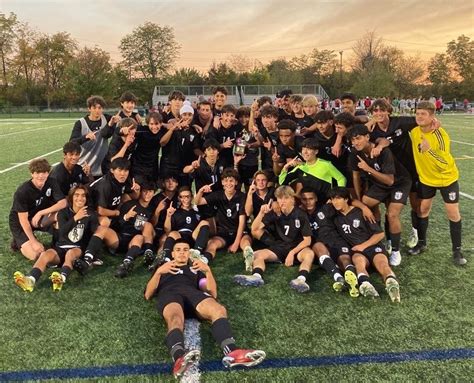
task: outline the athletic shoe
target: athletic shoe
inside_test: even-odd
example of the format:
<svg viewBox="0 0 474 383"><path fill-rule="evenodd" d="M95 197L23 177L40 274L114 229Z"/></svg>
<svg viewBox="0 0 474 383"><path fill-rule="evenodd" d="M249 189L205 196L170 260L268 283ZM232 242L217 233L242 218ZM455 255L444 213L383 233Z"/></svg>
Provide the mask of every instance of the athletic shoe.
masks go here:
<svg viewBox="0 0 474 383"><path fill-rule="evenodd" d="M102 266L104 264L103 260L102 260L99 258L94 258L92 262L92 265L95 266Z"/></svg>
<svg viewBox="0 0 474 383"><path fill-rule="evenodd" d="M53 291L61 291L64 281L61 274L60 273L56 271L57 272L53 272L49 278L52 282L52 285Z"/></svg>
<svg viewBox="0 0 474 383"><path fill-rule="evenodd" d="M388 278L386 281L386 290L390 297L392 301L392 302L396 302L400 303L400 294L399 283L393 278Z"/></svg>
<svg viewBox="0 0 474 383"><path fill-rule="evenodd" d="M115 277L120 278L124 278L132 271L133 267L133 262L128 260L124 260L118 267L115 274Z"/></svg>
<svg viewBox="0 0 474 383"><path fill-rule="evenodd" d="M346 270L344 274L344 278L346 282L349 286L350 287L349 292L350 296L355 298L359 296L358 281L356 274L350 270Z"/></svg>
<svg viewBox="0 0 474 383"><path fill-rule="evenodd" d="M144 266L148 268L148 267L152 265L155 259L156 258L154 252L150 249L148 249L144 251L144 258L143 262Z"/></svg>
<svg viewBox="0 0 474 383"><path fill-rule="evenodd" d="M223 357L222 362L225 367L228 368L239 366L251 367L259 364L265 359L266 355L265 351L259 350L254 350L236 349Z"/></svg>
<svg viewBox="0 0 474 383"><path fill-rule="evenodd" d="M410 255L418 255L425 251L427 247L425 244L423 244L418 243L412 248L407 250Z"/></svg>
<svg viewBox="0 0 474 383"><path fill-rule="evenodd" d="M389 264L392 266L399 266L401 263L401 259L402 259L400 251L393 251L391 255L389 257Z"/></svg>
<svg viewBox="0 0 474 383"><path fill-rule="evenodd" d="M467 262L466 257L465 259L460 250L455 250L453 253L453 260L454 264L458 266L462 266L466 264Z"/></svg>
<svg viewBox="0 0 474 383"><path fill-rule="evenodd" d="M14 281L16 285L20 287L24 291L32 292L34 289L35 283L32 277L28 276L26 276L20 272L18 271L14 273Z"/></svg>
<svg viewBox="0 0 474 383"><path fill-rule="evenodd" d="M242 286L246 286L259 287L263 285L264 285L264 281L262 277L258 275L235 275L234 278L234 282Z"/></svg>
<svg viewBox="0 0 474 383"><path fill-rule="evenodd" d="M296 290L297 292L302 293L308 292L310 289L309 285L303 280L300 278L296 278L290 281L290 287Z"/></svg>
<svg viewBox="0 0 474 383"><path fill-rule="evenodd" d="M90 267L89 263L87 262L82 258L79 258L75 260L73 264L73 269L83 276L86 275Z"/></svg>
<svg viewBox="0 0 474 383"><path fill-rule="evenodd" d="M202 262L206 264L208 264L208 259L201 254L199 250L195 249L190 249L190 259L193 261L197 260Z"/></svg>
<svg viewBox="0 0 474 383"><path fill-rule="evenodd" d="M148 265L148 271L154 273L160 266L170 260L165 256L164 250L163 252L162 248L161 250L158 250L157 254L153 262L149 267Z"/></svg>
<svg viewBox="0 0 474 383"><path fill-rule="evenodd" d="M200 357L200 350L190 350L182 356L177 359L174 364L173 369L173 374L176 379L181 378L188 369L195 364L199 363Z"/></svg>
<svg viewBox="0 0 474 383"><path fill-rule="evenodd" d="M243 254L245 265L245 270L250 273L251 272L252 272L253 265L254 255L253 249L249 246L246 246L243 252Z"/></svg>
<svg viewBox="0 0 474 383"><path fill-rule="evenodd" d="M391 240L387 240L386 243L385 248L386 246L386 250L389 255L391 255L392 251L392 247Z"/></svg>
<svg viewBox="0 0 474 383"><path fill-rule="evenodd" d="M339 276L335 282L334 282L332 286L335 292L341 292L343 289L345 285L345 281L344 278L340 277Z"/></svg>
<svg viewBox="0 0 474 383"><path fill-rule="evenodd" d="M375 288L370 282L366 281L364 281L360 286L359 290L361 294L365 297L379 297L379 293L377 292Z"/></svg>
<svg viewBox="0 0 474 383"><path fill-rule="evenodd" d="M411 249L412 248L413 248L417 245L418 241L418 237L417 230L416 232L413 228L412 231L406 243L406 246Z"/></svg>

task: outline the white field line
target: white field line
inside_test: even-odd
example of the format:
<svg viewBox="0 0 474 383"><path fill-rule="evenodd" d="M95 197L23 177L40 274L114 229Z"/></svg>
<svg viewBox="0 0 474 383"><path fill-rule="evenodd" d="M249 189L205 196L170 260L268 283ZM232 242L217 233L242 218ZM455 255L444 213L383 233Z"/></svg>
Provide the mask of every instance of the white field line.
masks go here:
<svg viewBox="0 0 474 383"><path fill-rule="evenodd" d="M0 140L2 137L9 136L19 134L27 133L37 131L50 129L55 128L70 126L70 124L62 124L60 125L56 125L47 127L32 129L19 131L17 132L13 132L4 134L0 134Z"/></svg>
<svg viewBox="0 0 474 383"><path fill-rule="evenodd" d="M462 141L452 140L450 141L453 142L466 145L473 146L474 146L474 143L470 143Z"/></svg>
<svg viewBox="0 0 474 383"><path fill-rule="evenodd" d="M201 340L199 330L200 326L200 322L195 319L185 319L184 331L185 349L188 350L197 350L201 351ZM184 375L181 379L181 383L199 383L201 374L199 370L199 365L193 365Z"/></svg>
<svg viewBox="0 0 474 383"><path fill-rule="evenodd" d="M462 196L471 200L474 200L474 196L471 195L463 192L458 193Z"/></svg>
<svg viewBox="0 0 474 383"><path fill-rule="evenodd" d="M2 174L12 170L18 167L29 164L32 160L39 158L45 157L52 154L56 153L62 150L62 148L60 148L53 151L49 152L45 154L40 155L29 160L24 162L18 163L8 168L1 170L0 169L0 174Z"/></svg>

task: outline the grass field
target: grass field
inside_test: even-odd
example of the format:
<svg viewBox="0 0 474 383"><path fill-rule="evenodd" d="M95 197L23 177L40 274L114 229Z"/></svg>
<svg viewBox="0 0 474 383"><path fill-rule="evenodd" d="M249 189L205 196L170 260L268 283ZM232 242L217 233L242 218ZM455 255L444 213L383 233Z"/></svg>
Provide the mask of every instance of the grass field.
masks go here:
<svg viewBox="0 0 474 383"><path fill-rule="evenodd" d="M472 253L474 245L474 119L471 115L441 116L442 125L451 136L451 147L461 174L461 212L463 219L463 248L469 263L463 269L452 265L448 224L440 196L436 197L429 228L429 250L418 257L405 256L396 271L401 284L401 305L391 304L379 278L373 277L374 284L381 294L381 299L350 298L347 293L338 295L332 291L329 277L318 267L311 273L309 281L312 291L306 295L299 295L289 290L288 283L296 274L296 270L271 265L266 274L266 285L259 289L247 289L233 285L231 276L244 270L240 255L219 254L214 262L213 269L218 281L220 301L226 305L238 344L242 346L265 349L268 359L259 369L224 371L217 366L222 354L213 341L207 324L201 325L203 363L202 382L296 382L341 381L471 381L474 374L474 315L472 293L474 286ZM46 154L52 164L61 160L61 147L70 135L74 119L34 120L0 119L0 208L4 212L0 217L0 310L1 320L0 343L0 381L12 379L44 378L48 375L6 375L6 373L54 370L52 377L69 377L68 381L78 381L81 376L90 381L174 381L163 364L171 364L164 342L165 326L152 304L143 300L142 292L149 275L138 264L131 276L123 280L114 279L113 273L121 258L105 256L106 266L94 269L85 279L73 273L60 293L52 293L47 271L33 293L25 293L14 285L12 275L17 270L28 272L32 265L19 254L12 254L9 249L8 215L14 191L19 184L28 178L27 161ZM387 353L407 353L398 358L370 358L369 354L385 355ZM434 358L418 358L416 352L436 353ZM406 208L403 217L406 234L409 220ZM448 357L459 350L464 357ZM54 375L56 369L66 369L64 374ZM111 373L103 373L102 367L111 367ZM154 365L142 371L140 367ZM350 354L352 362L345 359Z"/></svg>

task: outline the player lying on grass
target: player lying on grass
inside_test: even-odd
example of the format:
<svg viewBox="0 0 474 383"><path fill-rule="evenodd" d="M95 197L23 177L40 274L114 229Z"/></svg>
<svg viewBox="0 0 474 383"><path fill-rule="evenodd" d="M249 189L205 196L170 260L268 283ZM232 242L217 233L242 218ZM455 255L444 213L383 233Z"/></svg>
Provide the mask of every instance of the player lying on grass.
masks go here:
<svg viewBox="0 0 474 383"><path fill-rule="evenodd" d="M262 207L252 224L252 236L265 244L268 248L256 251L254 255L252 275L235 275L234 280L238 285L259 287L264 284L263 275L266 263L271 262L284 263L288 268L296 264L300 264L298 276L290 282L290 286L299 292L306 292L310 289L306 279L309 274L314 257L314 252L310 249L311 241L311 230L308 219L307 214L295 205L295 194L292 188L288 186L281 186L275 190L275 195L280 213L273 212L272 201Z"/></svg>
<svg viewBox="0 0 474 383"><path fill-rule="evenodd" d="M56 220L56 213L67 206L67 202L56 181L48 176L52 167L45 158L32 160L28 167L31 174L31 179L25 182L18 187L13 197L13 202L9 217L9 225L13 238L11 244L11 248L15 251L19 249L24 256L29 259L35 261L45 249L43 244L34 235L35 230L52 232L52 226Z"/></svg>
<svg viewBox="0 0 474 383"><path fill-rule="evenodd" d="M197 318L211 322L212 335L225 354L222 360L225 367L244 366L254 366L262 362L265 357L265 352L260 350L239 349L236 345L227 316L226 308L217 301L217 286L213 275L208 265L198 260L190 261L190 245L183 239L179 239L173 244L172 256L173 260L158 267L147 284L144 295L145 299L150 300L155 294L157 298L157 308L166 323L168 331L165 340L174 362L173 373L176 378L181 377L188 368L199 361L200 355L199 350L185 350L183 328L184 330L184 318Z"/></svg>
<svg viewBox="0 0 474 383"><path fill-rule="evenodd" d="M67 198L69 206L59 211L58 216L58 225L59 237L54 247L42 252L29 273L25 275L18 271L14 273L14 282L25 291L32 291L48 265L57 265L61 266L60 272L56 271L51 274L50 279L52 282L54 291L60 291L73 267L73 262L80 257L84 249L88 243L92 235L98 229L98 221L96 213L87 206L87 200L88 192L85 186L80 185L70 190Z"/></svg>
<svg viewBox="0 0 474 383"><path fill-rule="evenodd" d="M365 220L361 209L350 205L350 194L348 189L336 187L329 192L331 202L337 212L334 221L337 230L343 239L352 246L352 259L358 274L359 290L363 296L379 297L379 294L369 280L368 267L373 266L382 277L389 295L393 302L400 302L399 284L394 274L389 265L386 250L381 242L384 238L384 234L380 226L375 223L370 223Z"/></svg>

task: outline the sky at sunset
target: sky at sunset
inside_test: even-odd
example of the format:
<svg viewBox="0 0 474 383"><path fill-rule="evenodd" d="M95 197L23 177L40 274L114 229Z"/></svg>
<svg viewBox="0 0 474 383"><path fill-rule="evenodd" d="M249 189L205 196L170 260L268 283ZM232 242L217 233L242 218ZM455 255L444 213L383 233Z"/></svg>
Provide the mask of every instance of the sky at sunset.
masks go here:
<svg viewBox="0 0 474 383"><path fill-rule="evenodd" d="M356 0L328 0L324 1L286 0L194 1L188 0L134 1L112 0L81 1L71 0L55 1L33 0L0 0L0 12L7 14L14 11L20 20L28 23L40 32L51 34L61 31L69 32L80 46L97 46L109 52L114 62L121 61L119 47L120 39L146 20L174 29L176 39L181 46L180 56L177 62L179 67L192 67L205 72L213 61L224 61L231 55L243 55L266 63L275 58L289 58L309 52L314 48L344 51L345 64L350 63L351 47L366 31L375 31L377 35L384 38L385 44L397 46L410 55L419 54L421 58L427 59L438 52L444 52L448 42L463 34L473 39L474 33L474 0L431 1L411 0L388 1Z"/></svg>

